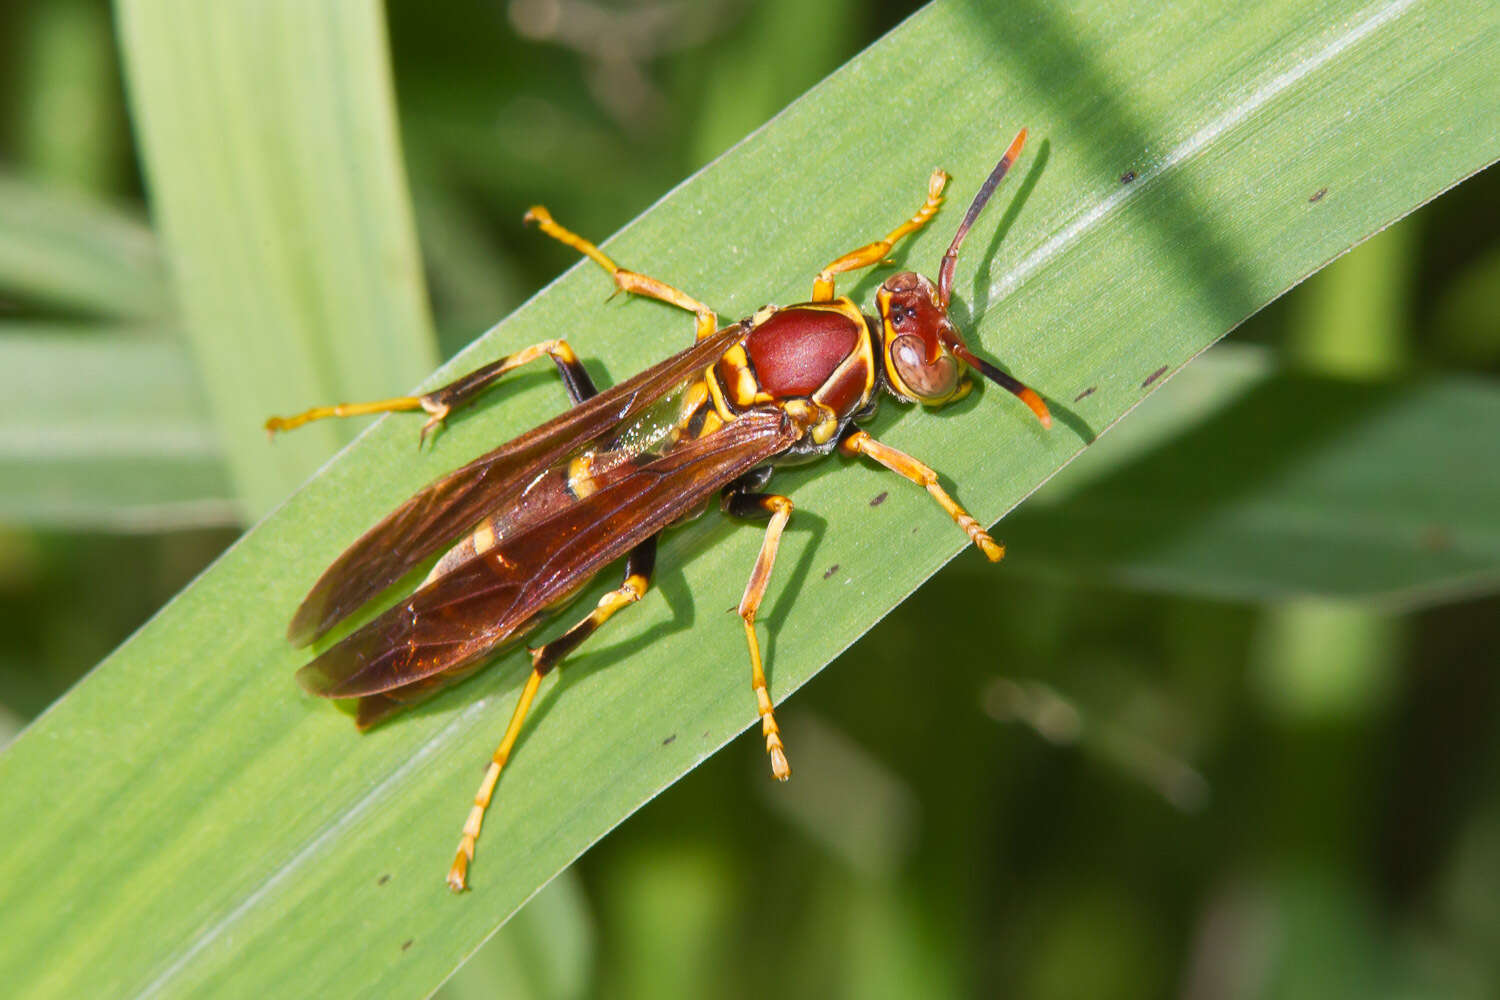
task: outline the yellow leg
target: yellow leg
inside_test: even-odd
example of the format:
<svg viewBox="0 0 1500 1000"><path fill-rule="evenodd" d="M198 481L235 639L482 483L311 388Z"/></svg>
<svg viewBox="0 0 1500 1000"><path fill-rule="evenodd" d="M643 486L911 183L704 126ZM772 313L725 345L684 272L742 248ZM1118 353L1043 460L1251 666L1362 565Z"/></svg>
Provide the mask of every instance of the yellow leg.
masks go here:
<svg viewBox="0 0 1500 1000"><path fill-rule="evenodd" d="M857 431L840 443L840 449L850 455L865 455L887 468L924 487L990 560L996 563L1002 559L1005 551L1003 546L995 541L970 514L961 507L940 485L935 471L910 456L875 440L863 431Z"/></svg>
<svg viewBox="0 0 1500 1000"><path fill-rule="evenodd" d="M265 423L265 428L272 437L277 431L289 431L312 421L332 417L349 417L388 412L408 411L422 408L421 397L403 396L379 401L356 403L341 403L329 406L315 407L290 417L271 417Z"/></svg>
<svg viewBox="0 0 1500 1000"><path fill-rule="evenodd" d="M730 502L739 506L732 512L744 516L746 504L753 504L772 512L758 557L738 609L744 623L752 670L752 689L756 698L767 752L770 757L773 776L778 780L788 780L791 772L774 714L754 625L755 617L764 595L774 563L782 533L793 509L792 501L785 496L746 494Z"/></svg>
<svg viewBox="0 0 1500 1000"><path fill-rule="evenodd" d="M701 340L715 332L718 326L717 316L711 309L676 288L654 278L619 267L616 263L594 244L557 223L544 206L536 205L527 210L524 221L536 223L542 232L585 255L611 274L618 290L655 299L696 314L696 338Z"/></svg>
<svg viewBox="0 0 1500 1000"><path fill-rule="evenodd" d="M542 678L619 610L640 600L647 590L654 570L656 543L654 538L638 545L627 558L626 576L621 586L603 597L593 612L556 639L533 651L533 670L474 800L447 881L452 891L459 892L466 887L468 865L472 861L483 820L502 770L509 758Z"/></svg>
<svg viewBox="0 0 1500 1000"><path fill-rule="evenodd" d="M640 601L649 587L654 570L656 539L651 539L632 550L628 558L625 578L621 586L603 596L591 613L557 638L532 651L534 669L543 673L549 671L593 634L618 611Z"/></svg>
<svg viewBox="0 0 1500 1000"><path fill-rule="evenodd" d="M290 417L273 417L266 420L265 429L272 435L279 431L289 431L312 421L332 417L345 417L422 409L430 415L419 433L423 441L430 432L441 425L453 410L470 403L502 376L516 368L544 357L551 357L559 369L575 402L594 394L586 372L568 343L561 339L552 339L532 345L480 368L422 396L403 396L380 401L316 407Z"/></svg>
<svg viewBox="0 0 1500 1000"><path fill-rule="evenodd" d="M835 298L834 279L838 274L875 264L883 260L892 250L897 241L922 227L935 215L942 203L943 190L949 177L939 168L930 176L927 198L919 210L907 221L893 230L883 239L846 254L831 263L821 271L815 280L812 298L812 302L827 302Z"/></svg>
<svg viewBox="0 0 1500 1000"><path fill-rule="evenodd" d="M496 784L517 740L522 725L537 692L543 673L534 669L521 695L502 740L493 755L466 822L453 864L447 877L448 886L455 892L462 892L466 887L468 865L474 857L476 841L481 829L486 809L491 801Z"/></svg>

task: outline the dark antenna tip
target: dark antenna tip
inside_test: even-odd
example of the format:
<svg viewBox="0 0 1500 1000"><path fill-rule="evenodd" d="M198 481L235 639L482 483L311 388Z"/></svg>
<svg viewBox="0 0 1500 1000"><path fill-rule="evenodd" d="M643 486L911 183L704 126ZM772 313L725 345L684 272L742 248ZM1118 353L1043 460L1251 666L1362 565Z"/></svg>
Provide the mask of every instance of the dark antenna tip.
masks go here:
<svg viewBox="0 0 1500 1000"><path fill-rule="evenodd" d="M988 379L1010 392L1027 405L1037 417L1044 428L1050 428L1052 421L1049 409L1039 394L1024 384L973 353L961 345L954 345L949 348L963 361L976 369Z"/></svg>
<svg viewBox="0 0 1500 1000"><path fill-rule="evenodd" d="M1010 167L1019 156L1027 137L1027 129L1022 128L1015 137L980 189L970 206L941 262L938 286L940 305L946 311L950 302L953 279L958 251L968 232Z"/></svg>

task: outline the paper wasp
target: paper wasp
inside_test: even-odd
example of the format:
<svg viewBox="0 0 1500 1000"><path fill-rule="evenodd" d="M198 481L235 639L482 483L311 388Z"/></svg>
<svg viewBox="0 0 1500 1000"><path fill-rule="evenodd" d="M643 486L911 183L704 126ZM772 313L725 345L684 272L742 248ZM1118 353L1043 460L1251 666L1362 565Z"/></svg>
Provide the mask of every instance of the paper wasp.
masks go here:
<svg viewBox="0 0 1500 1000"><path fill-rule="evenodd" d="M903 401L937 406L962 398L970 390L969 367L1016 395L1048 426L1049 411L1037 393L972 353L947 315L959 247L1025 141L1022 129L981 187L941 261L937 283L910 271L893 275L876 291L877 316L867 316L848 298L835 296L835 276L884 261L896 242L927 224L941 205L947 174L934 171L922 207L884 238L838 258L816 275L810 302L767 308L723 328L711 308L659 280L619 267L596 246L561 226L539 205L525 219L605 268L619 290L675 305L696 315L695 344L613 388L599 393L566 340L545 340L423 395L319 408L266 422L271 433L325 417L420 409L429 414L422 437L513 369L546 356L554 360L573 408L425 487L353 543L317 581L297 611L287 633L299 646L317 639L428 558L442 554L416 592L317 656L296 674L308 692L335 699L358 699L356 721L362 730L472 672L497 651L524 638L611 562L625 558L624 582L562 635L530 651L533 668L471 808L447 882L462 891L486 808L543 677L620 609L642 599L651 581L659 532L701 512L716 492L725 513L769 522L739 608L748 644L752 683L773 775L782 780L791 774L766 684L754 623L794 503L765 489L776 464L829 454L863 455L924 487L990 560L999 561L1004 550L940 485L935 471L858 429L874 413L882 389Z"/></svg>

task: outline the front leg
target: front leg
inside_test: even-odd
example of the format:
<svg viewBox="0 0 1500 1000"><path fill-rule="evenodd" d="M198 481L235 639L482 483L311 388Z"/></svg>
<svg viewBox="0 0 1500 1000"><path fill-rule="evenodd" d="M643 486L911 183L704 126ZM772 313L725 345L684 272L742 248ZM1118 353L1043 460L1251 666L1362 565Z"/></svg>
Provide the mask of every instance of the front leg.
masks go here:
<svg viewBox="0 0 1500 1000"><path fill-rule="evenodd" d="M543 233L583 254L608 272L619 290L627 293L655 299L696 314L696 339L701 340L713 334L717 328L717 315L709 307L664 281L621 267L595 244L557 223L544 206L536 205L530 208L524 218L525 222L537 224Z"/></svg>
<svg viewBox="0 0 1500 1000"><path fill-rule="evenodd" d="M937 168L930 177L927 197L923 204L911 218L890 232L882 239L845 254L825 267L816 277L811 302L829 302L835 298L835 277L839 274L876 264L885 259L899 240L925 226L941 207L943 190L949 178L943 170Z"/></svg>
<svg viewBox="0 0 1500 1000"><path fill-rule="evenodd" d="M903 452L878 442L862 430L854 430L840 442L839 449L847 455L865 455L887 468L924 487L964 531L991 562L999 562L1004 556L1004 546L996 542L971 515L943 489L934 470Z"/></svg>

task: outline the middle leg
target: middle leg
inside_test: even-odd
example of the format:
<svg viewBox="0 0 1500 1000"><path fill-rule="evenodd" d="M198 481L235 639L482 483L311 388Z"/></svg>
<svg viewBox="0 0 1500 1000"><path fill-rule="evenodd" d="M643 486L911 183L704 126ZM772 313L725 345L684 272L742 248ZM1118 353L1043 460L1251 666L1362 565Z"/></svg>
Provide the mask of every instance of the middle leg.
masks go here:
<svg viewBox="0 0 1500 1000"><path fill-rule="evenodd" d="M537 343L466 374L424 395L397 397L379 401L315 407L294 416L269 418L264 425L268 434L291 430L315 420L422 409L430 415L420 431L419 444L455 410L472 403L501 377L514 369L543 357L552 357L572 401L576 404L596 394L596 390L587 372L566 340L553 339Z"/></svg>

